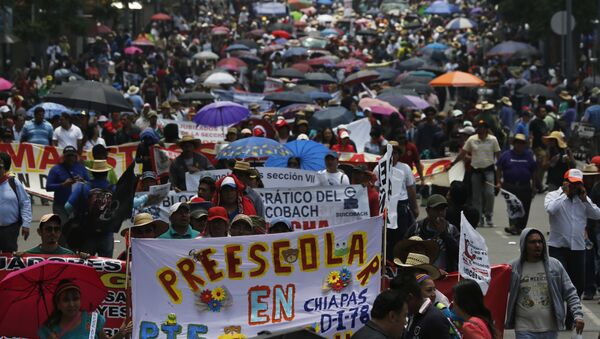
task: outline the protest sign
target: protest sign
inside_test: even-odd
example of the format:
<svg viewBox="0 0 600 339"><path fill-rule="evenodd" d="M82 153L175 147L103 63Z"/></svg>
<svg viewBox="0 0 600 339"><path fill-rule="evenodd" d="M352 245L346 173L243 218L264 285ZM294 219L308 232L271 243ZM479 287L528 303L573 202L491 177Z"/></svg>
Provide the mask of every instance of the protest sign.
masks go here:
<svg viewBox="0 0 600 339"><path fill-rule="evenodd" d="M223 238L207 238L184 240L156 239L133 239L132 252L135 263L132 267L133 337L143 339L174 335L184 338L217 338L225 333L238 333L251 337L262 331L274 331L302 326L310 326L326 337L347 338L370 319L371 306L380 290L381 252L383 219L379 217L334 227L312 231Z"/></svg>
<svg viewBox="0 0 600 339"><path fill-rule="evenodd" d="M346 129L350 134L352 140L356 144L357 150L356 148L357 153L363 153L364 147L365 144L370 141L371 124L368 118L364 118L352 122L345 125L341 125L333 129L336 134L339 128Z"/></svg>
<svg viewBox="0 0 600 339"><path fill-rule="evenodd" d="M11 157L12 163L11 170L24 185L27 191L32 194L52 200L53 198L53 192L46 191L46 181L51 168L61 162L62 149L52 146L24 143L0 143L0 153L6 153ZM137 148L137 143L131 143L112 147L108 147L108 164L113 167L117 177L121 176L130 164L134 161ZM93 158L90 151L81 155L82 160Z"/></svg>
<svg viewBox="0 0 600 339"><path fill-rule="evenodd" d="M180 139L184 135L190 135L200 140L204 143L214 143L222 141L225 139L225 134L228 126L216 127L207 126L203 125L198 125L194 122L190 121L181 121L165 119L158 119L157 124L159 128L164 128L165 125L170 124L174 124L178 125L179 135Z"/></svg>
<svg viewBox="0 0 600 339"><path fill-rule="evenodd" d="M167 184L150 186L149 189L149 194L155 196L157 200L162 201L167 197L170 191L171 184L169 183L165 183Z"/></svg>
<svg viewBox="0 0 600 339"><path fill-rule="evenodd" d="M485 295L489 287L491 274L490 271L490 264L487 245L483 236L476 231L468 221L461 211L461 222L459 248L459 272L463 278L475 280L480 286L484 295Z"/></svg>
<svg viewBox="0 0 600 339"><path fill-rule="evenodd" d="M392 153L393 147L388 144L385 155L380 159L376 168L376 175L378 179L379 197L379 214L383 214L386 209L390 207L390 203L392 196L392 180L393 164ZM390 223L388 219L387 223L387 228L397 229L397 223ZM389 215L387 217L389 220Z"/></svg>
<svg viewBox="0 0 600 339"><path fill-rule="evenodd" d="M186 202L191 200L196 194L196 192L182 192L168 191L167 195L161 200L159 196L153 195L149 196L148 202L144 205L140 206L136 209L134 207L132 214L132 218L126 221L123 228L130 227L133 223L133 218L136 214L144 212L152 215L154 219L159 219L168 223L169 223L169 208L174 204L178 202ZM137 192L135 197L139 197L150 192ZM162 195L165 192L161 192Z"/></svg>
<svg viewBox="0 0 600 339"><path fill-rule="evenodd" d="M119 260L99 257L92 257L85 260L72 255L25 254L20 257L15 257L7 253L0 254L0 280L10 273L28 267L45 260L83 264L93 267L100 275L101 280L108 290L108 294L98 308L98 312L106 318L106 323L104 329L108 336L114 335L122 324L127 315L125 281L126 266L124 262Z"/></svg>
<svg viewBox="0 0 600 339"><path fill-rule="evenodd" d="M522 202L512 193L504 189L501 189L500 192L504 198L507 206L507 212L509 219L515 219L523 217L525 215L525 211Z"/></svg>
<svg viewBox="0 0 600 339"><path fill-rule="evenodd" d="M444 157L446 158L426 159L421 161L423 168L424 183L428 185L435 185L445 187L449 187L451 182L456 180L458 181L462 181L464 176L464 162L459 162L454 166L448 170L447 167L452 161L454 157ZM415 178L419 178L418 172L414 166L413 168L413 173Z"/></svg>
<svg viewBox="0 0 600 339"><path fill-rule="evenodd" d="M343 186L329 186L294 188L272 188L254 189L260 195L264 205L264 218L268 222L274 218L281 217L290 219L294 229L300 229L304 230L327 227L333 225L369 218L370 212L368 200L367 189L360 185L347 185Z"/></svg>
<svg viewBox="0 0 600 339"><path fill-rule="evenodd" d="M256 169L259 173L262 181L265 188L294 187L310 187L319 186L318 173L314 171L287 168L267 167L257 167ZM208 176L216 180L228 175L232 171L225 169L221 170L200 171L195 173L186 172L186 186L188 190L196 188L201 178Z"/></svg>

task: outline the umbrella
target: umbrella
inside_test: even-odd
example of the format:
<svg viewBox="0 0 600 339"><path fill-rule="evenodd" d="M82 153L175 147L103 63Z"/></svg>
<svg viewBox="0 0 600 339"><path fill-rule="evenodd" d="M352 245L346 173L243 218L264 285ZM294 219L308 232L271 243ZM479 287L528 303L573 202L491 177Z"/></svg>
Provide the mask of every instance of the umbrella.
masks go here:
<svg viewBox="0 0 600 339"><path fill-rule="evenodd" d="M235 57L229 57L231 58L226 58L222 59L218 62L217 62L216 66L221 68L237 72L239 72L240 68L248 67L246 63L240 59Z"/></svg>
<svg viewBox="0 0 600 339"><path fill-rule="evenodd" d="M250 111L245 106L229 101L220 101L205 106L197 112L197 114L193 117L193 121L198 125L213 126L211 127L226 126L235 124L249 117Z"/></svg>
<svg viewBox="0 0 600 339"><path fill-rule="evenodd" d="M319 33L323 36L337 36L341 35L339 31L333 28L328 28L323 30Z"/></svg>
<svg viewBox="0 0 600 339"><path fill-rule="evenodd" d="M54 310L53 296L59 283L63 280L67 280L78 286L80 290L80 305L82 310L93 312L104 299L108 292L95 269L90 266L79 264L58 262L47 260L23 269L11 272L0 282L0 329L2 329L2 335L19 337L38 338L37 332Z"/></svg>
<svg viewBox="0 0 600 339"><path fill-rule="evenodd" d="M329 93L321 91L316 91L314 92L309 92L308 95L312 100L323 100L328 101L334 98L333 97L330 93Z"/></svg>
<svg viewBox="0 0 600 339"><path fill-rule="evenodd" d="M273 24L268 27L268 31L271 32L278 30L283 30L291 33L294 29L293 25L281 23L282 22L278 22Z"/></svg>
<svg viewBox="0 0 600 339"><path fill-rule="evenodd" d="M275 155L268 158L264 165L266 167L287 167L287 162L290 157L296 157L300 158L300 168L306 170L317 171L325 169L324 157L331 151L327 147L320 143L309 140L297 140L286 143L285 147L289 149L292 154L284 157Z"/></svg>
<svg viewBox="0 0 600 339"><path fill-rule="evenodd" d="M343 80L343 84L346 85L351 85L356 84L362 82L366 82L377 79L380 75L377 71L373 70L364 70L357 72L350 75Z"/></svg>
<svg viewBox="0 0 600 339"><path fill-rule="evenodd" d="M208 93L194 91L192 92L188 92L181 95L178 99L178 100L183 101L195 101L210 100L214 100L214 96Z"/></svg>
<svg viewBox="0 0 600 339"><path fill-rule="evenodd" d="M396 78L400 73L401 72L394 68L385 67L381 67L383 68L376 68L375 71L379 73L379 77L376 79L372 80L373 82L390 81Z"/></svg>
<svg viewBox="0 0 600 339"><path fill-rule="evenodd" d="M314 72L313 71L312 67L308 64L304 62L299 62L301 63L296 63L291 66L291 68L293 68L305 73L312 72Z"/></svg>
<svg viewBox="0 0 600 339"><path fill-rule="evenodd" d="M242 44L232 44L225 49L225 52L242 51L248 51L251 49L247 46Z"/></svg>
<svg viewBox="0 0 600 339"><path fill-rule="evenodd" d="M416 70L426 64L426 60L422 58L418 57L414 57L400 62L398 65L399 70L403 71L407 71Z"/></svg>
<svg viewBox="0 0 600 339"><path fill-rule="evenodd" d="M588 77L583 80L583 85L588 88L592 88L597 86L600 85L600 77L598 76L594 76L596 77Z"/></svg>
<svg viewBox="0 0 600 339"><path fill-rule="evenodd" d="M421 51L428 49L433 50L438 50L443 51L449 48L447 45L440 43L430 43L421 49Z"/></svg>
<svg viewBox="0 0 600 339"><path fill-rule="evenodd" d="M304 73L294 68L284 68L282 69L278 69L272 72L272 76L275 77L281 77L293 79L304 79L305 75Z"/></svg>
<svg viewBox="0 0 600 339"><path fill-rule="evenodd" d="M234 142L223 148L217 155L217 159L257 159L266 158L274 155L283 156L283 157L291 155L291 151L275 140L263 137L248 137Z"/></svg>
<svg viewBox="0 0 600 339"><path fill-rule="evenodd" d="M288 32L284 30L276 30L271 32L271 35L278 38L291 39L292 37L292 35Z"/></svg>
<svg viewBox="0 0 600 339"><path fill-rule="evenodd" d="M334 67L339 61L339 57L338 59L337 57L332 55L327 55L329 56L325 56L307 60L307 64L314 66Z"/></svg>
<svg viewBox="0 0 600 339"><path fill-rule="evenodd" d="M82 76L76 73L74 73L70 70L65 68L61 68L54 71L54 78L58 81L67 81L72 77L74 77L76 81L77 80L86 80Z"/></svg>
<svg viewBox="0 0 600 339"><path fill-rule="evenodd" d="M317 0L317 5L331 6L333 3L333 1L331 0Z"/></svg>
<svg viewBox="0 0 600 339"><path fill-rule="evenodd" d="M263 29L255 29L248 32L247 31L246 36L252 38L260 38L267 32Z"/></svg>
<svg viewBox="0 0 600 339"><path fill-rule="evenodd" d="M301 56L306 56L308 55L308 51L306 48L302 47L294 47L290 48L283 53L283 57L285 58L289 58Z"/></svg>
<svg viewBox="0 0 600 339"><path fill-rule="evenodd" d="M472 74L458 71L446 73L432 80L429 84L432 86L445 87L443 86L454 87L481 87L485 85L485 82Z"/></svg>
<svg viewBox="0 0 600 339"><path fill-rule="evenodd" d="M39 104L32 107L26 112L28 117L34 117L34 112L38 107L42 107L45 111L44 119L51 119L52 117L61 115L62 113L75 114L77 113L63 105L55 103L49 102L44 102Z"/></svg>
<svg viewBox="0 0 600 339"><path fill-rule="evenodd" d="M348 58L350 59L345 59L336 64L336 67L341 68L345 68L346 70L361 69L366 67L366 66L365 62L359 59L353 58Z"/></svg>
<svg viewBox="0 0 600 339"><path fill-rule="evenodd" d="M368 98L364 98L359 101L359 105L362 109L369 108L372 112L372 113L389 116L393 113L399 113L397 109L389 103L378 99Z"/></svg>
<svg viewBox="0 0 600 339"><path fill-rule="evenodd" d="M312 37L304 37L300 39L301 45L306 48L312 48L323 49L327 46L328 42L328 40Z"/></svg>
<svg viewBox="0 0 600 339"><path fill-rule="evenodd" d="M436 76L437 75L432 72L421 70L417 71L412 71L407 74L409 75L407 78L425 78L430 80L436 77Z"/></svg>
<svg viewBox="0 0 600 339"><path fill-rule="evenodd" d="M134 46L131 46L124 49L124 53L127 55L132 55L139 54L143 53L143 50L139 48Z"/></svg>
<svg viewBox="0 0 600 339"><path fill-rule="evenodd" d="M256 41L248 39L240 39L242 40L238 40L234 41L234 44L239 44L247 46L250 49L258 49L259 47Z"/></svg>
<svg viewBox="0 0 600 339"><path fill-rule="evenodd" d="M315 112L313 116L309 121L309 125L311 129L322 129L328 127L335 127L342 124L348 124L354 120L354 114L342 106L334 106Z"/></svg>
<svg viewBox="0 0 600 339"><path fill-rule="evenodd" d="M10 89L15 85L9 81L5 79L0 77L0 91L5 91Z"/></svg>
<svg viewBox="0 0 600 339"><path fill-rule="evenodd" d="M271 16L273 17L284 16L288 13L285 4L276 2L269 2L267 3L261 3L255 4L255 11L258 16Z"/></svg>
<svg viewBox="0 0 600 339"><path fill-rule="evenodd" d="M401 12L407 9L408 8L408 4L404 2L383 2L380 7L380 11L385 14L394 14L396 15Z"/></svg>
<svg viewBox="0 0 600 339"><path fill-rule="evenodd" d="M505 41L495 46L490 50L486 54L486 56L495 56L510 57L518 53L521 56L530 56L538 53L536 48L526 43L513 41Z"/></svg>
<svg viewBox="0 0 600 339"><path fill-rule="evenodd" d="M278 44L274 44L263 48L260 50L260 54L270 54L274 52L281 51L282 51L286 48L282 45Z"/></svg>
<svg viewBox="0 0 600 339"><path fill-rule="evenodd" d="M458 12L461 10L456 5L450 4L444 1L435 1L425 10L425 14L430 14L447 15Z"/></svg>
<svg viewBox="0 0 600 339"><path fill-rule="evenodd" d="M92 31L93 34L95 35L108 34L113 32L111 28L107 26L100 23L97 23L94 27Z"/></svg>
<svg viewBox="0 0 600 339"><path fill-rule="evenodd" d="M326 14L322 14L318 16L317 17L316 19L320 24L324 24L331 23L334 21L334 17L331 15Z"/></svg>
<svg viewBox="0 0 600 339"><path fill-rule="evenodd" d="M419 94L431 93L432 92L432 88L430 87L428 83L410 82L406 82L408 83L402 83L396 88L403 89L412 90L418 93Z"/></svg>
<svg viewBox="0 0 600 339"><path fill-rule="evenodd" d="M323 73L315 72L313 73L306 73L305 76L304 80L302 80L302 83L315 84L315 85L328 84L333 84L337 83L337 80L330 75L326 73Z"/></svg>
<svg viewBox="0 0 600 339"><path fill-rule="evenodd" d="M213 35L228 35L230 32L229 28L224 26L219 26L212 28L211 33Z"/></svg>
<svg viewBox="0 0 600 339"><path fill-rule="evenodd" d="M203 51L195 54L193 56L194 59L203 60L218 60L219 58L220 57L216 54L210 51Z"/></svg>
<svg viewBox="0 0 600 339"><path fill-rule="evenodd" d="M228 73L224 72L216 72L212 74L211 74L204 80L203 85L209 87L218 87L221 85L230 85L235 84L236 80L233 76Z"/></svg>
<svg viewBox="0 0 600 339"><path fill-rule="evenodd" d="M320 109L320 106L314 104L310 104L299 103L295 104L291 104L283 107L278 110L278 114L283 116L287 119L291 119L294 118L296 113L304 110L310 107L311 108L316 111Z"/></svg>
<svg viewBox="0 0 600 339"><path fill-rule="evenodd" d="M417 109L421 110L431 106L430 105L429 103L423 99L417 96L409 95L405 95L400 97L400 101L398 105L399 107L413 109Z"/></svg>
<svg viewBox="0 0 600 339"><path fill-rule="evenodd" d="M315 87L307 85L297 85L293 87L292 86L291 91L306 94L319 91L319 89Z"/></svg>
<svg viewBox="0 0 600 339"><path fill-rule="evenodd" d="M153 15L152 14L151 20L154 21L167 21L171 20L171 18L168 14L162 13L157 13Z"/></svg>
<svg viewBox="0 0 600 339"><path fill-rule="evenodd" d="M476 25L472 20L465 18L456 18L452 20L444 27L449 30L470 29L476 27Z"/></svg>
<svg viewBox="0 0 600 339"><path fill-rule="evenodd" d="M131 105L123 96L119 91L108 85L98 82L86 80L74 81L58 86L51 90L49 94L44 99L47 101L62 104L69 107L77 108L89 111L103 112L126 111L131 111Z"/></svg>
<svg viewBox="0 0 600 339"><path fill-rule="evenodd" d="M255 65L263 63L263 60L252 52L248 51L238 51L234 53L236 57L248 64L255 64Z"/></svg>
<svg viewBox="0 0 600 339"><path fill-rule="evenodd" d="M313 5L313 1L311 0L288 0L288 6L292 9L296 10L306 8L312 7Z"/></svg>
<svg viewBox="0 0 600 339"><path fill-rule="evenodd" d="M312 103L313 101L311 98L304 94L296 92L286 91L288 92L279 92L268 94L262 99L264 100L271 101L279 104L302 103Z"/></svg>
<svg viewBox="0 0 600 339"><path fill-rule="evenodd" d="M547 98L551 98L556 97L556 93L555 93L547 87L543 85L535 83L534 84L530 84L522 87L518 90L518 93L531 96L543 96Z"/></svg>
<svg viewBox="0 0 600 339"><path fill-rule="evenodd" d="M382 90L381 92L377 98L382 95L395 95L393 96L411 95L418 96L418 94L415 90L406 88L396 87L392 87ZM396 105L392 103L395 107L399 105ZM386 101L388 100L383 100Z"/></svg>
<svg viewBox="0 0 600 339"><path fill-rule="evenodd" d="M137 38L137 39L132 42L132 45L137 46L148 47L152 47L154 46L154 42L150 41L148 38L143 35L140 34Z"/></svg>

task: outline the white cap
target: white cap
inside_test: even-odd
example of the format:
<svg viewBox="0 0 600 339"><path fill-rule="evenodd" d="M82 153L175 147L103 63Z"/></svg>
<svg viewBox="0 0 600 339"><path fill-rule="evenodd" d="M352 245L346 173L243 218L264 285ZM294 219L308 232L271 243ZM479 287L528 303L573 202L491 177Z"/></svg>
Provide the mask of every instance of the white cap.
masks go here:
<svg viewBox="0 0 600 339"><path fill-rule="evenodd" d="M340 138L342 139L347 138L349 138L349 133L346 131L342 131L340 134Z"/></svg>
<svg viewBox="0 0 600 339"><path fill-rule="evenodd" d="M221 188L225 186L229 186L234 188L238 187L237 186L234 179L232 177L228 176L229 177L225 177L221 183Z"/></svg>
<svg viewBox="0 0 600 339"><path fill-rule="evenodd" d="M466 119L463 123L463 127L471 126L472 127L473 125L471 121L467 120Z"/></svg>
<svg viewBox="0 0 600 339"><path fill-rule="evenodd" d="M554 104L552 100L551 99L547 99L549 100L546 100L545 105L548 106L554 107Z"/></svg>
<svg viewBox="0 0 600 339"><path fill-rule="evenodd" d="M10 108L6 105L4 105L0 107L0 113L5 113L10 112Z"/></svg>
<svg viewBox="0 0 600 339"><path fill-rule="evenodd" d="M185 83L189 85L194 84L195 82L195 80L191 78L189 78L189 77L185 79Z"/></svg>
<svg viewBox="0 0 600 339"><path fill-rule="evenodd" d="M170 216L174 213L181 207L183 206L189 209L189 204L188 206L187 202L178 202L174 204L169 208L169 216Z"/></svg>
<svg viewBox="0 0 600 339"><path fill-rule="evenodd" d="M104 122L108 121L108 118L104 115L100 115L97 120L97 122Z"/></svg>
<svg viewBox="0 0 600 339"><path fill-rule="evenodd" d="M475 134L475 129L471 126L466 126L463 128L458 130L459 133L464 134L470 135Z"/></svg>
<svg viewBox="0 0 600 339"><path fill-rule="evenodd" d="M306 134L302 133L298 135L297 140L309 140L308 136Z"/></svg>
<svg viewBox="0 0 600 339"><path fill-rule="evenodd" d="M455 117L462 116L463 114L464 113L460 110L457 109L452 111L452 116Z"/></svg>

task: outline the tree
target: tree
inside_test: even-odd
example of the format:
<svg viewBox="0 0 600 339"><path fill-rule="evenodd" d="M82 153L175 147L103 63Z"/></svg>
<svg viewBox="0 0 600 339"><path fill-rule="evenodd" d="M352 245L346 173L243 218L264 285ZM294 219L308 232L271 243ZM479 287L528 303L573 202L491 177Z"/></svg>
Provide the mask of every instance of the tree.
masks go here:
<svg viewBox="0 0 600 339"><path fill-rule="evenodd" d="M3 2L13 6L14 12L14 32L24 41L42 41L48 39L55 39L62 35L73 34L77 35L84 34L86 27L85 20L81 15L84 4L84 0L13 0Z"/></svg>

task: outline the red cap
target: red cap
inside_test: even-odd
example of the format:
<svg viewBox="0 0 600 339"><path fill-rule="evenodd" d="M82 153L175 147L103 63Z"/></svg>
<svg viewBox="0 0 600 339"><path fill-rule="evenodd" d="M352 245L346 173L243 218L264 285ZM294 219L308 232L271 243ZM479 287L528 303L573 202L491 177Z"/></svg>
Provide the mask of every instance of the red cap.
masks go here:
<svg viewBox="0 0 600 339"><path fill-rule="evenodd" d="M600 155L598 155L593 157L592 156L591 163L592 163L599 167L600 167Z"/></svg>
<svg viewBox="0 0 600 339"><path fill-rule="evenodd" d="M577 169L570 169L565 172L564 177L567 180L572 183L579 182L583 182L583 174L581 170Z"/></svg>
<svg viewBox="0 0 600 339"><path fill-rule="evenodd" d="M190 205L192 203L197 203L206 202L206 200L201 197L196 197L198 196L194 197L189 201Z"/></svg>
<svg viewBox="0 0 600 339"><path fill-rule="evenodd" d="M212 221L216 219L221 219L229 223L229 219L228 214L225 208L221 206L216 206L208 209L208 221Z"/></svg>
<svg viewBox="0 0 600 339"><path fill-rule="evenodd" d="M266 136L266 132L263 126L257 125L259 126L255 126L253 130L253 135L257 137L264 137Z"/></svg>
<svg viewBox="0 0 600 339"><path fill-rule="evenodd" d="M278 129L282 128L283 127L289 127L287 123L284 119L280 119L275 122L275 128Z"/></svg>

